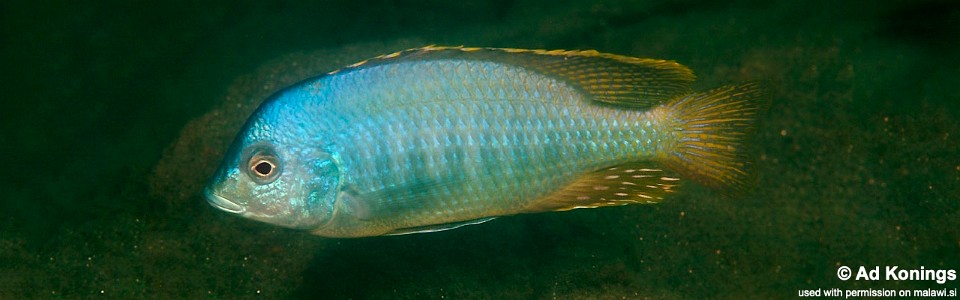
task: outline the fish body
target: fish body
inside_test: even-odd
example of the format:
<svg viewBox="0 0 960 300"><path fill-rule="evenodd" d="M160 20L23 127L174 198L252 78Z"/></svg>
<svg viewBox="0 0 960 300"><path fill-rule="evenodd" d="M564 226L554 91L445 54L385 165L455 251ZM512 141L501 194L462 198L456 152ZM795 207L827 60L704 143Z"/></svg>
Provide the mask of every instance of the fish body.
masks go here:
<svg viewBox="0 0 960 300"><path fill-rule="evenodd" d="M253 219L331 237L354 237L438 231L481 222L500 216L590 207L659 202L686 179L717 188L741 186L746 179L748 164L744 140L753 129L755 116L762 108L761 93L756 84L729 86L702 93L690 91L694 73L676 62L604 54L593 51L551 51L489 48L425 47L382 56L298 83L272 96L248 119L205 192L209 202L217 208Z"/></svg>

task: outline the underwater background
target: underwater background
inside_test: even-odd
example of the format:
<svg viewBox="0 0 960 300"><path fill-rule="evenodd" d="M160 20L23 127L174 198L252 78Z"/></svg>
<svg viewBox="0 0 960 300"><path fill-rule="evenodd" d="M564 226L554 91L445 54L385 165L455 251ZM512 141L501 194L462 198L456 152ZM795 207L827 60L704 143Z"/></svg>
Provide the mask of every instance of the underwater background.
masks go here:
<svg viewBox="0 0 960 300"><path fill-rule="evenodd" d="M549 1L545 0L451 1L155 1L51 1L0 2L0 50L3 102L0 135L0 299L67 298L417 298L588 298L593 299L796 298L800 289L957 289L960 281L839 280L836 272L843 267L960 270L960 1ZM329 239L235 217L212 208L200 192L239 126L260 101L287 84L380 54L431 44L554 49L589 49L632 56L671 59L688 66L697 73L696 91L749 80L768 81L773 105L761 118L757 139L757 183L748 194L730 197L690 185L679 195L661 203L505 217L480 225L437 233L354 239Z"/></svg>

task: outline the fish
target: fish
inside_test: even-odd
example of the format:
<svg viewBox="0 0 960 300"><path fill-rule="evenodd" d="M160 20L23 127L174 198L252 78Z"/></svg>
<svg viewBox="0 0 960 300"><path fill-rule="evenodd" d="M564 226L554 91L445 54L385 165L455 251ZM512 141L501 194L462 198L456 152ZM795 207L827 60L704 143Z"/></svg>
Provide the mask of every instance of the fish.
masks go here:
<svg viewBox="0 0 960 300"><path fill-rule="evenodd" d="M503 216L599 207L659 203L689 182L723 192L745 190L752 178L751 139L759 116L766 108L767 98L759 81L734 84L699 92L690 88L695 79L693 71L675 61L634 57L587 50L536 50L500 48L427 46L383 55L296 83L268 97L249 117L225 154L222 162L203 192L208 202L217 209L254 220L334 238L345 238L435 232L485 222Z"/></svg>

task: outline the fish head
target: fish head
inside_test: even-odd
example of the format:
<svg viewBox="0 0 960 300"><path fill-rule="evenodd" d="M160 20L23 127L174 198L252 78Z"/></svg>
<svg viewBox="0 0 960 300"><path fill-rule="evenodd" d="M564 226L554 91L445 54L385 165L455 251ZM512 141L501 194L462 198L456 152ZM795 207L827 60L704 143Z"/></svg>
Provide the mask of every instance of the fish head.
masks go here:
<svg viewBox="0 0 960 300"><path fill-rule="evenodd" d="M333 155L321 148L306 146L309 142L302 140L303 130L286 130L280 118L272 118L269 113L261 112L251 118L232 144L220 166L205 189L204 194L211 205L221 210L247 218L280 226L297 229L314 229L321 227L331 219L340 179L338 164Z"/></svg>

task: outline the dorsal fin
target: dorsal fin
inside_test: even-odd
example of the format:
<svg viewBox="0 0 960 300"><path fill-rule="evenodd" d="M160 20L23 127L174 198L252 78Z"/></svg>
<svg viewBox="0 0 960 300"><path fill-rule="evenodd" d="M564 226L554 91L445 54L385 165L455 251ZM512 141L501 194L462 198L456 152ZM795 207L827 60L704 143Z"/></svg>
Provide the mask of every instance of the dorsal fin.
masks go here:
<svg viewBox="0 0 960 300"><path fill-rule="evenodd" d="M687 67L673 61L632 57L598 52L593 50L535 50L504 48L485 48L428 46L393 53L372 58L329 73L333 74L345 72L355 69L405 61L454 59L488 61L517 66L560 79L592 96L593 100L609 104L641 108L651 107L676 97L690 92L690 85L695 79L693 72Z"/></svg>
<svg viewBox="0 0 960 300"><path fill-rule="evenodd" d="M554 194L533 202L523 211L529 213L551 211L562 211L580 208L591 208L605 206L617 206L638 203L658 203L668 194L675 192L681 179L654 162L645 161L625 164L607 168L584 175Z"/></svg>

